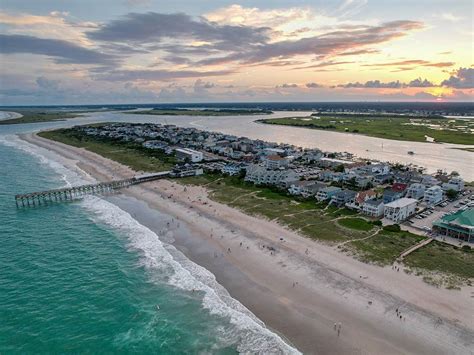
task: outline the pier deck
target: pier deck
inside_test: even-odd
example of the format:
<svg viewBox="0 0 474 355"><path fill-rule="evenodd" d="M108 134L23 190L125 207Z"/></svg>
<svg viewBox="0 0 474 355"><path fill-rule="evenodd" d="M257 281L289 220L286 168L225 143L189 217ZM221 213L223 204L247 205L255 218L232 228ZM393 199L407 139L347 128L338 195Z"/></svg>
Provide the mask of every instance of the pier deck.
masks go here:
<svg viewBox="0 0 474 355"><path fill-rule="evenodd" d="M70 201L84 197L86 195L104 194L111 193L119 189L145 182L156 180L168 177L170 173L169 171L163 172L132 177L132 178L99 183L49 190L15 195L15 200L17 208L24 207L33 207L50 203L57 202Z"/></svg>

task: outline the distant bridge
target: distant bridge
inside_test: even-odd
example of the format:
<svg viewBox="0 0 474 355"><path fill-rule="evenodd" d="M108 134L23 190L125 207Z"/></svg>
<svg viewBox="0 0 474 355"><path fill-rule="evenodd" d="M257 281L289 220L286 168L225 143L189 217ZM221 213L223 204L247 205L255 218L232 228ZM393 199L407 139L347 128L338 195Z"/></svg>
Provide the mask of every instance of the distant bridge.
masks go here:
<svg viewBox="0 0 474 355"><path fill-rule="evenodd" d="M100 195L114 192L116 190L141 183L160 179L168 177L171 173L168 171L158 173L142 175L127 179L99 183L51 190L14 195L17 208L24 207L32 207L49 204L49 203L70 201L82 198L86 195Z"/></svg>

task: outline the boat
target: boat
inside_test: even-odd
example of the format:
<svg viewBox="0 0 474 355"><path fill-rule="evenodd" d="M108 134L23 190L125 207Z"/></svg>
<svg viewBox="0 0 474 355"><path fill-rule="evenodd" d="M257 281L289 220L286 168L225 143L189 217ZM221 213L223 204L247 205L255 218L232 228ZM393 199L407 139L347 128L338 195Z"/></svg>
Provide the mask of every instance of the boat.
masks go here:
<svg viewBox="0 0 474 355"><path fill-rule="evenodd" d="M408 151L407 154L412 155L416 154L412 151Z"/></svg>
<svg viewBox="0 0 474 355"><path fill-rule="evenodd" d="M156 309L159 310L160 310L160 306L158 305L156 305Z"/></svg>

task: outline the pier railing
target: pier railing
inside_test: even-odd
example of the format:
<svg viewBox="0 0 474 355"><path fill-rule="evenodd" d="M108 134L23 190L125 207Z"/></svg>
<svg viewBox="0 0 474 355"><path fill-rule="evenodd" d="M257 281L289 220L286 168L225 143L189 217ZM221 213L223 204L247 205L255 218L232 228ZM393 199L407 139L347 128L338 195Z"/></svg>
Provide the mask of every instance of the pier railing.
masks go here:
<svg viewBox="0 0 474 355"><path fill-rule="evenodd" d="M124 188L141 183L160 179L168 177L170 172L164 172L138 176L127 179L117 180L106 182L56 189L15 195L16 207L32 207L49 204L49 203L70 201L82 198L86 195L102 195L111 193L119 189Z"/></svg>

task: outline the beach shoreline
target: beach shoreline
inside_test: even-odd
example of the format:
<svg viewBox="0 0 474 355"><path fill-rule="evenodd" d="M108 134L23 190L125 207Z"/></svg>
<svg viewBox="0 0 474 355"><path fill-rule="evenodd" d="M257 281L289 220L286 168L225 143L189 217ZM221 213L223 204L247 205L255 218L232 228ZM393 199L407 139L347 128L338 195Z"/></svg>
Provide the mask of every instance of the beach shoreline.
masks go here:
<svg viewBox="0 0 474 355"><path fill-rule="evenodd" d="M184 187L176 182L163 180L132 187L123 191L127 195L175 218L188 226L193 237L176 236L176 247L193 261L211 271L232 296L243 304L267 325L289 339L297 348L306 353L330 354L361 353L446 353L454 350L460 354L470 354L473 344L473 330L471 289L465 288L461 291L437 289L425 284L416 276L397 273L392 270L362 263L340 253L332 248L313 242L275 223L245 215L239 211L208 199L206 190L201 187ZM132 176L137 172L93 153L32 135L23 135L24 140L52 151L65 158L72 167L76 166L99 181ZM339 336L332 326L341 321L342 329ZM396 308L401 310L404 320L397 317ZM271 251L268 246L274 247L275 252Z"/></svg>

